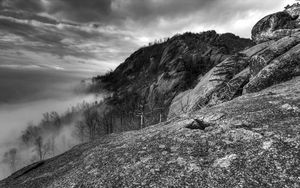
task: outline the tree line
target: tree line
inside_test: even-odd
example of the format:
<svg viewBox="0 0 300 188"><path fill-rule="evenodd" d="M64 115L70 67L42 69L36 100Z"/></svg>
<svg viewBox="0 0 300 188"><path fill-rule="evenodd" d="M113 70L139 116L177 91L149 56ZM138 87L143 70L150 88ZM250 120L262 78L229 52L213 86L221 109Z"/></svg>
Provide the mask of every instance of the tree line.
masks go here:
<svg viewBox="0 0 300 188"><path fill-rule="evenodd" d="M84 102L67 110L65 113L61 114L54 112L50 112L44 113L40 122L36 124L32 123L28 123L27 129L23 130L18 140L18 144L15 146L7 150L2 157L2 163L5 163L9 168L12 173L23 166L55 156L69 149L75 145L86 142L92 141L103 136L116 132L120 132L139 129L152 124L161 122L163 119L162 109L153 107L152 112L147 108L141 99L137 96L127 95L125 98L116 100L116 96L111 96L104 101L89 103Z"/></svg>

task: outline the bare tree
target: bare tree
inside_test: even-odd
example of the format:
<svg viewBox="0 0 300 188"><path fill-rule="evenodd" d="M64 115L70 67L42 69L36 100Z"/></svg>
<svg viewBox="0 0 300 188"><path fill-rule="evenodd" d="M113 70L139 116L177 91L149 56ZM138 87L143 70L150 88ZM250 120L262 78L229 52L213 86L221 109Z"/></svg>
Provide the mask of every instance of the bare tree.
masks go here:
<svg viewBox="0 0 300 188"><path fill-rule="evenodd" d="M28 146L34 146L36 154L37 154L39 160L43 160L45 158L46 154L48 154L51 149L51 145L49 142L45 143L42 137L42 133L41 128L33 125L34 124L29 124L29 125L26 130L22 133L22 141Z"/></svg>
<svg viewBox="0 0 300 188"><path fill-rule="evenodd" d="M94 140L96 137L96 130L97 126L100 122L101 121L98 113L97 110L93 109L89 108L91 109L87 109L84 113L84 122L88 129L89 134L89 138L90 140Z"/></svg>
<svg viewBox="0 0 300 188"><path fill-rule="evenodd" d="M9 165L11 172L15 172L16 171L17 155L17 149L15 148L10 149L8 152L6 152L3 157L3 162Z"/></svg>
<svg viewBox="0 0 300 188"><path fill-rule="evenodd" d="M116 107L117 113L120 118L120 127L123 128L124 120L126 111L125 110L125 105L123 104L117 104Z"/></svg>
<svg viewBox="0 0 300 188"><path fill-rule="evenodd" d="M28 126L25 131L22 132L22 139L23 143L26 143L24 144L29 145L34 144L35 140L40 134L41 131L40 128L31 123L29 123Z"/></svg>
<svg viewBox="0 0 300 188"><path fill-rule="evenodd" d="M44 142L42 137L40 136L36 138L35 143L36 151L38 155L39 159L40 160L46 159L45 158L45 157L49 152L51 148L51 144L49 142L45 143Z"/></svg>
<svg viewBox="0 0 300 188"><path fill-rule="evenodd" d="M114 129L113 122L113 113L111 112L107 114L108 118L108 126L109 132L108 130L109 134L110 134L114 132L114 131L113 127Z"/></svg>
<svg viewBox="0 0 300 188"><path fill-rule="evenodd" d="M102 119L102 125L104 126L106 133L107 134L111 134L112 132L112 124L111 119L109 115L109 113L103 112Z"/></svg>
<svg viewBox="0 0 300 188"><path fill-rule="evenodd" d="M74 133L77 138L78 138L81 143L85 142L87 137L87 130L84 122L82 121L78 121L77 123L76 121L75 127L75 131Z"/></svg>
<svg viewBox="0 0 300 188"><path fill-rule="evenodd" d="M136 111L135 110L136 117L137 115L140 119L140 128L141 130L144 126L145 117L145 113L146 101L145 99L141 99L138 103L138 107Z"/></svg>
<svg viewBox="0 0 300 188"><path fill-rule="evenodd" d="M52 127L53 126L51 130L52 130L51 133L52 131L51 138L50 149L52 156L55 156L55 139L59 133L59 132L61 128L61 120L59 114L56 112L51 112L50 114L50 118L52 123Z"/></svg>

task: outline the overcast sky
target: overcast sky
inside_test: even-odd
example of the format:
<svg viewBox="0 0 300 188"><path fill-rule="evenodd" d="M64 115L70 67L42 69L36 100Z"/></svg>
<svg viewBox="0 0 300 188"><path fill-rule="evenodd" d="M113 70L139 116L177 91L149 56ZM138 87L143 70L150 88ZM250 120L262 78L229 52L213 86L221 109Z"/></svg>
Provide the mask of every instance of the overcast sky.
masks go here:
<svg viewBox="0 0 300 188"><path fill-rule="evenodd" d="M0 67L16 69L42 69L95 71L103 72L120 64L129 55L138 48L156 39L162 38L187 31L198 32L215 29L219 33L231 32L243 37L249 37L252 26L261 18L267 14L282 10L286 4L291 4L294 0L0 0Z"/></svg>
<svg viewBox="0 0 300 188"><path fill-rule="evenodd" d="M79 96L73 92L73 86L77 86L81 79L103 73L118 66L127 57L136 50L152 41L188 31L195 32L200 32L208 30L215 30L220 33L231 32L240 36L249 38L252 26L260 19L268 14L283 10L284 6L291 4L295 0L0 0L0 162L8 143L12 142L27 125L31 121L38 122L44 112L55 110L61 112L84 99L90 101L95 100L89 96ZM0 165L0 180L4 175L1 171Z"/></svg>

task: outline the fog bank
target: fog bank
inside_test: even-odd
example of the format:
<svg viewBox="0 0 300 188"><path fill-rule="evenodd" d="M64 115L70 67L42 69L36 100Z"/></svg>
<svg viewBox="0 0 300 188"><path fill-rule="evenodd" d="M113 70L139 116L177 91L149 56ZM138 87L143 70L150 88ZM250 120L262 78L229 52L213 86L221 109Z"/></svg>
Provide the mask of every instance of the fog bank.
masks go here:
<svg viewBox="0 0 300 188"><path fill-rule="evenodd" d="M6 69L0 68L0 180L10 174L10 170L5 164L1 162L5 152L10 149L16 146L22 131L27 127L30 122L36 124L43 118L43 113L55 111L60 114L79 103L86 102L93 102L100 99L101 97L91 94L87 94L80 92L85 86L82 81L83 80L93 76L93 75L86 72L71 72L55 70L48 71L40 70L24 70ZM57 136L61 141L68 142L67 138L70 133L70 130L65 130ZM61 145L60 151L64 151L64 149Z"/></svg>

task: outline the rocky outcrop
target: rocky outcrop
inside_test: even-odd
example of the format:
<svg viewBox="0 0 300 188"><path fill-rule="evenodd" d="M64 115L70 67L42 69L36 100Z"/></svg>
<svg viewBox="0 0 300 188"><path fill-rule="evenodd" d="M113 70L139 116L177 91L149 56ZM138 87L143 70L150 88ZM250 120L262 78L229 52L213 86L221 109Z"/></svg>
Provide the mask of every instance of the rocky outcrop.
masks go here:
<svg viewBox="0 0 300 188"><path fill-rule="evenodd" d="M277 40L285 36L288 36L300 31L299 26L299 20L300 6L299 4L295 4L291 6L287 6L285 10L284 11L275 13L267 16L263 18L253 27L252 32L252 39L257 43L259 43L271 40Z"/></svg>
<svg viewBox="0 0 300 188"><path fill-rule="evenodd" d="M227 101L232 99L237 93L241 93L240 91L243 87L248 82L250 74L249 65L250 59L256 54L267 48L272 42L267 42L255 46L239 53L233 56L228 58L210 70L199 82L194 89L189 92L184 95L180 95L180 100L177 96L173 101L169 110L169 118L175 117L185 113L192 112L200 109L209 104L215 104ZM183 113L182 109L183 104L187 110Z"/></svg>
<svg viewBox="0 0 300 188"><path fill-rule="evenodd" d="M165 112L168 113L168 108L175 96L181 92L194 87L197 82L198 77L205 75L209 70L231 55L239 51L252 46L253 44L250 40L240 38L232 34L218 34L214 31L199 33L200 34L186 33L182 35L177 35L169 39L164 42L140 49L132 55L111 74L109 78L99 78L100 81L105 83L107 88L115 93L116 97L111 100L117 100L124 98L125 94L129 96L137 95L146 107L144 110L149 112L153 109L160 108L164 108ZM128 98L124 101L130 101L132 98ZM134 102L138 101L136 98Z"/></svg>
<svg viewBox="0 0 300 188"><path fill-rule="evenodd" d="M170 107L168 117L170 118L185 114L191 113L207 106L214 105L228 101L243 94L257 92L278 83L286 81L300 75L300 65L299 61L300 55L299 51L300 41L300 32L295 24L292 29L285 26L286 22L282 21L288 17L291 17L290 13L295 16L296 9L294 5L293 11L287 12L291 7L286 9L286 11L270 15L261 20L254 26L252 38L259 44L236 54L228 58L210 70L198 83L194 89L179 95L175 97ZM277 24L275 28L278 30L286 29L288 33L282 33L279 35L268 34L263 27L271 23Z"/></svg>
<svg viewBox="0 0 300 188"><path fill-rule="evenodd" d="M252 66L255 66L256 62L260 64L254 68L257 70L260 66L259 65L265 64L265 66L261 66L262 69L258 71L252 71L252 77L250 81L244 88L244 93L256 92L268 87L274 84L279 83L283 81L288 80L300 74L300 46L298 37L294 38L295 37L287 37L293 39L294 45L297 44L297 45L292 47L291 49L284 53L280 56L270 61L266 61L263 63L259 61L253 62ZM300 32L299 35L300 37Z"/></svg>
<svg viewBox="0 0 300 188"><path fill-rule="evenodd" d="M141 130L108 136L91 143L80 145L57 157L27 167L17 172L8 178L0 182L0 187L11 188L30 188L53 187L61 188L76 187L219 187L300 187L299 175L300 157L299 149L300 145L300 77L296 77L290 81L274 86L260 92L245 95L228 102L200 110L185 118L176 119Z"/></svg>
<svg viewBox="0 0 300 188"><path fill-rule="evenodd" d="M297 25L295 24L298 22L294 21L298 18L297 16L293 17L289 13L285 12L277 12L279 13L272 14L267 16L261 20L253 27L252 32L252 39L257 43L265 42L265 41L282 38L283 36L287 36L299 31L299 29L296 29Z"/></svg>

